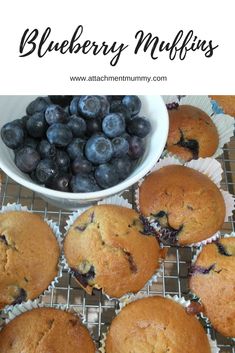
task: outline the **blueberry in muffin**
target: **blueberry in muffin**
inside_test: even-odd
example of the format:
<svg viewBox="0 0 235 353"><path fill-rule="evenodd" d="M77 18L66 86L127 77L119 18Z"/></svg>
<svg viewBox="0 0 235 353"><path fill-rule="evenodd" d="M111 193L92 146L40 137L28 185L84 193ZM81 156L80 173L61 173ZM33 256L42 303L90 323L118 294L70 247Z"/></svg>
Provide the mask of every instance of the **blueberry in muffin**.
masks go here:
<svg viewBox="0 0 235 353"><path fill-rule="evenodd" d="M179 165L170 165L161 168L147 176L141 185L139 191L139 202L140 212L146 217L148 217L161 226L159 236L162 242L171 245L188 245L199 242L208 238L220 229L225 219L225 203L222 194L216 185L205 175L191 168Z"/></svg>
<svg viewBox="0 0 235 353"><path fill-rule="evenodd" d="M79 283L87 292L91 294L94 288L101 289L102 287L103 292L112 297L119 297L130 292L138 292L153 275L159 266L160 250L158 242L155 236L155 232L143 224L142 219L136 211L124 207L113 205L98 205L90 208L78 217L67 233L64 244L64 250L66 259L75 277Z"/></svg>
<svg viewBox="0 0 235 353"><path fill-rule="evenodd" d="M231 337L235 337L235 279L234 275L235 271L235 237L227 237L210 244L205 245L197 258L196 262L192 267L190 273L190 290L199 297L204 307L205 314L209 319L216 330L225 336Z"/></svg>
<svg viewBox="0 0 235 353"><path fill-rule="evenodd" d="M203 158L213 156L217 149L219 141L218 132L215 125L210 117L203 111L196 107L189 105L178 105L173 109L169 109L169 131L166 148L170 152L176 155L186 161L193 159Z"/></svg>
<svg viewBox="0 0 235 353"><path fill-rule="evenodd" d="M32 214L28 212L12 212L0 213L0 305L0 309L9 304L17 304L29 299L33 299L37 297L46 290L52 281L57 276L59 257L60 252L58 243L53 233L48 224L37 215Z"/></svg>

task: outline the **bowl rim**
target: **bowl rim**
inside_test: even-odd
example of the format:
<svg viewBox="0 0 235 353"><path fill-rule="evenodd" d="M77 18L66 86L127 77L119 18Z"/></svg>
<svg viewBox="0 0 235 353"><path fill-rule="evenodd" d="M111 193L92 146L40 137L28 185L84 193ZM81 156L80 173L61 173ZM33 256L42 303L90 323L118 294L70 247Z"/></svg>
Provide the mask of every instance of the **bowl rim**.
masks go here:
<svg viewBox="0 0 235 353"><path fill-rule="evenodd" d="M11 169L4 165L0 158L0 167L8 176L19 184L37 193L49 198L66 199L77 201L82 200L82 201L100 199L108 197L112 195L120 193L127 189L137 182L147 174L153 167L157 161L160 156L155 155L157 156L157 158L153 158L151 162L143 169L139 173L127 180L127 179L110 188L104 189L97 191L86 193L80 193L66 192L50 189L43 186L38 185L32 181L29 181L11 171ZM158 103L162 105L162 109L165 115L165 118L162 133L163 137L162 141L166 141L168 133L169 127L169 119L167 110L163 98L159 95L155 95L159 99Z"/></svg>

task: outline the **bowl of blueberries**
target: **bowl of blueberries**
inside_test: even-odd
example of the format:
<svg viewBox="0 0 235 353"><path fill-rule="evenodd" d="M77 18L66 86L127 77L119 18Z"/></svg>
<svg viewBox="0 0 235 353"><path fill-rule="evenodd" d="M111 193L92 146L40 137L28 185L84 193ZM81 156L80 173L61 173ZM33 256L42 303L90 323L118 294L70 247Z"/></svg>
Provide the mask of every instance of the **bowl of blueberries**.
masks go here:
<svg viewBox="0 0 235 353"><path fill-rule="evenodd" d="M161 96L137 96L133 95L113 96L84 95L80 96L52 96L0 96L0 103L1 110L0 123L1 136L0 141L0 167L7 175L18 183L37 193L46 201L60 208L75 209L82 206L122 192L146 175L158 160L164 148L168 132L168 114Z"/></svg>

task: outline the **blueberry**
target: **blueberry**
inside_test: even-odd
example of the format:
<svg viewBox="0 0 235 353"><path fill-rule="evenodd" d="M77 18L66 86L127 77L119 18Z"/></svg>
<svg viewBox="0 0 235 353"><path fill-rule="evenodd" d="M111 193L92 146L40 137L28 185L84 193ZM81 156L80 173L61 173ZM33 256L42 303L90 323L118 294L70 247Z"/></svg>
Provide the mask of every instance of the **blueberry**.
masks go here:
<svg viewBox="0 0 235 353"><path fill-rule="evenodd" d="M82 96L79 101L78 106L79 111L81 115L87 118L93 118L98 117L101 111L101 104L100 99L96 96Z"/></svg>
<svg viewBox="0 0 235 353"><path fill-rule="evenodd" d="M42 97L38 97L30 103L27 107L26 109L26 113L29 115L33 115L33 114L41 112L44 113L46 109L49 104L48 100L46 98Z"/></svg>
<svg viewBox="0 0 235 353"><path fill-rule="evenodd" d="M26 116L23 116L20 120L21 125L24 130L26 130L27 122L30 116L24 115Z"/></svg>
<svg viewBox="0 0 235 353"><path fill-rule="evenodd" d="M86 131L86 123L84 119L75 115L72 115L70 118L68 123L67 124L67 125L71 130L73 134L74 137L83 137Z"/></svg>
<svg viewBox="0 0 235 353"><path fill-rule="evenodd" d="M103 121L102 122L102 128L105 135L111 138L119 136L125 132L125 120L122 114L116 113L111 113L104 117Z"/></svg>
<svg viewBox="0 0 235 353"><path fill-rule="evenodd" d="M113 100L111 95L107 95L106 97L109 103L111 104Z"/></svg>
<svg viewBox="0 0 235 353"><path fill-rule="evenodd" d="M119 157L123 156L127 154L129 149L129 144L127 140L124 137L120 136L121 137L116 137L112 140L113 148L114 153L113 154L114 157Z"/></svg>
<svg viewBox="0 0 235 353"><path fill-rule="evenodd" d="M145 145L143 139L137 136L131 136L129 140L129 151L128 153L131 159L135 160L143 156L143 155L145 151Z"/></svg>
<svg viewBox="0 0 235 353"><path fill-rule="evenodd" d="M120 101L121 100L126 96L122 95L113 95L111 96L110 96L113 101L118 101L116 100Z"/></svg>
<svg viewBox="0 0 235 353"><path fill-rule="evenodd" d="M130 156L125 156L125 157L113 159L111 163L113 167L114 167L117 173L120 180L123 180L127 178L131 173L133 169L134 165L133 161L128 157Z"/></svg>
<svg viewBox="0 0 235 353"><path fill-rule="evenodd" d="M122 103L130 112L131 116L137 115L140 111L141 107L141 101L138 96L132 95L128 96L126 96L122 99Z"/></svg>
<svg viewBox="0 0 235 353"><path fill-rule="evenodd" d="M109 164L102 164L98 166L95 171L95 178L99 186L105 189L111 187L115 185L119 182L119 178L117 173L113 165Z"/></svg>
<svg viewBox="0 0 235 353"><path fill-rule="evenodd" d="M102 164L108 162L112 157L113 153L113 149L111 141L107 138L101 135L100 133L100 135L96 134L98 135L93 135L87 142L85 148L85 154L88 160L93 163L96 164Z"/></svg>
<svg viewBox="0 0 235 353"><path fill-rule="evenodd" d="M222 245L218 240L215 244L217 246L218 252L222 255L227 256L231 256L233 255L229 253L229 252L224 245Z"/></svg>
<svg viewBox="0 0 235 353"><path fill-rule="evenodd" d="M78 106L80 98L80 96L75 96L70 103L70 104L69 108L70 112L71 115L78 114L79 111Z"/></svg>
<svg viewBox="0 0 235 353"><path fill-rule="evenodd" d="M23 120L21 119L16 119L10 122L20 126L24 131L25 129L25 124Z"/></svg>
<svg viewBox="0 0 235 353"><path fill-rule="evenodd" d="M64 107L64 110L67 115L70 115L70 111L69 106L65 106L67 107Z"/></svg>
<svg viewBox="0 0 235 353"><path fill-rule="evenodd" d="M184 226L180 226L179 229L175 229L169 226L165 227L162 227L159 233L159 238L164 245L169 245L174 246L178 244L178 236L183 227Z"/></svg>
<svg viewBox="0 0 235 353"><path fill-rule="evenodd" d="M48 158L50 159L55 157L57 152L56 149L55 145L51 144L46 140L41 140L39 144L38 145L37 149L42 159Z"/></svg>
<svg viewBox="0 0 235 353"><path fill-rule="evenodd" d="M35 113L29 118L26 124L29 135L36 138L39 138L44 136L47 128L47 124L43 113Z"/></svg>
<svg viewBox="0 0 235 353"><path fill-rule="evenodd" d="M58 174L46 185L55 190L66 192L69 192L69 183L71 178L69 174L61 173L63 174Z"/></svg>
<svg viewBox="0 0 235 353"><path fill-rule="evenodd" d="M86 121L87 132L86 130L86 132L88 136L94 135L93 134L101 131L101 120L97 118L90 118L90 119Z"/></svg>
<svg viewBox="0 0 235 353"><path fill-rule="evenodd" d="M93 166L91 162L90 162L85 158L81 156L79 156L73 161L72 166L72 172L75 174L79 173L86 174L90 173L93 169Z"/></svg>
<svg viewBox="0 0 235 353"><path fill-rule="evenodd" d="M4 244L5 246L9 246L9 244L7 240L5 235L0 235L0 242Z"/></svg>
<svg viewBox="0 0 235 353"><path fill-rule="evenodd" d="M211 270L214 270L215 266L215 264L213 264L207 267L199 266L197 265L191 266L190 270L189 275L192 276L198 273L199 274L209 274Z"/></svg>
<svg viewBox="0 0 235 353"><path fill-rule="evenodd" d="M73 96L65 95L50 95L49 97L51 102L54 104L59 105L64 108L65 107L70 104L70 103L73 98Z"/></svg>
<svg viewBox="0 0 235 353"><path fill-rule="evenodd" d="M127 140L128 142L128 144L131 137L131 135L126 132L125 133L121 135L121 136Z"/></svg>
<svg viewBox="0 0 235 353"><path fill-rule="evenodd" d="M116 100L112 102L110 108L110 112L117 113L119 113L123 115L126 121L130 120L131 118L131 114L127 107L123 105L121 101Z"/></svg>
<svg viewBox="0 0 235 353"><path fill-rule="evenodd" d="M99 98L101 106L100 112L99 116L101 117L99 118L102 118L108 114L109 114L110 110L110 104L106 96L96 96Z"/></svg>
<svg viewBox="0 0 235 353"><path fill-rule="evenodd" d="M10 122L4 125L1 130L1 136L3 141L6 145L8 147L12 149L17 149L23 145L24 139L24 131L20 124L16 122L12 121L14 122Z"/></svg>
<svg viewBox="0 0 235 353"><path fill-rule="evenodd" d="M152 226L147 218L142 215L141 216L140 214L139 219L142 224L143 228L143 230L139 232L145 235L156 235L156 231L153 226Z"/></svg>
<svg viewBox="0 0 235 353"><path fill-rule="evenodd" d="M28 136L28 137L25 138L24 142L24 146L27 146L32 148L37 149L38 144L40 140L33 138Z"/></svg>
<svg viewBox="0 0 235 353"><path fill-rule="evenodd" d="M93 280L94 282L95 274L95 269L93 265L87 264L86 265L87 260L84 260L83 263L79 264L79 268L78 269L74 268L72 268L73 275L75 276L76 280L80 283L83 288L85 288L90 284L92 285Z"/></svg>
<svg viewBox="0 0 235 353"><path fill-rule="evenodd" d="M190 150L192 154L194 159L197 159L198 157L199 149L199 145L198 141L193 139L189 139L189 140L185 138L183 131L180 129L179 128L180 134L180 140L176 144L182 147L186 148Z"/></svg>
<svg viewBox="0 0 235 353"><path fill-rule="evenodd" d="M48 141L52 144L54 144L59 147L64 147L68 145L72 140L73 136L71 131L69 127L65 125L60 123L58 123L51 125L48 129L46 134Z"/></svg>
<svg viewBox="0 0 235 353"><path fill-rule="evenodd" d="M56 176L58 172L58 168L56 164L52 159L46 159L48 158L41 160L38 164L36 170L36 176L39 181L43 184L47 184L48 183Z"/></svg>
<svg viewBox="0 0 235 353"><path fill-rule="evenodd" d="M151 125L149 121L144 118L140 117L136 117L128 122L127 127L128 132L133 135L143 138L149 134L151 130Z"/></svg>
<svg viewBox="0 0 235 353"><path fill-rule="evenodd" d="M36 169L30 173L30 177L32 180L33 181L38 184L42 184L38 179L36 175Z"/></svg>
<svg viewBox="0 0 235 353"><path fill-rule="evenodd" d="M92 192L100 190L100 189L96 182L95 178L91 175L76 174L76 175L72 177L70 184L70 189L71 187L72 192L78 193L83 192Z"/></svg>
<svg viewBox="0 0 235 353"><path fill-rule="evenodd" d="M34 149L26 146L17 151L16 155L15 156L15 163L18 168L23 172L27 173L31 173L37 166L40 160L40 156L38 152Z"/></svg>
<svg viewBox="0 0 235 353"><path fill-rule="evenodd" d="M167 109L170 110L176 109L180 106L179 105L177 102L174 102L166 104Z"/></svg>
<svg viewBox="0 0 235 353"><path fill-rule="evenodd" d="M79 156L83 156L84 154L84 149L86 141L85 139L79 138L74 138L71 143L67 146L67 150L66 150L71 160L73 160L77 158Z"/></svg>
<svg viewBox="0 0 235 353"><path fill-rule="evenodd" d="M60 170L67 171L70 165L70 160L69 156L65 151L61 150L57 150L56 154L55 161L59 169Z"/></svg>
<svg viewBox="0 0 235 353"><path fill-rule="evenodd" d="M19 304L27 300L27 292L22 288L18 288L18 292L17 296L16 296L11 304L12 305L14 305Z"/></svg>
<svg viewBox="0 0 235 353"><path fill-rule="evenodd" d="M51 125L57 123L66 123L68 120L68 115L64 110L63 108L58 105L55 105L53 104L48 106L45 112L45 118L48 124Z"/></svg>

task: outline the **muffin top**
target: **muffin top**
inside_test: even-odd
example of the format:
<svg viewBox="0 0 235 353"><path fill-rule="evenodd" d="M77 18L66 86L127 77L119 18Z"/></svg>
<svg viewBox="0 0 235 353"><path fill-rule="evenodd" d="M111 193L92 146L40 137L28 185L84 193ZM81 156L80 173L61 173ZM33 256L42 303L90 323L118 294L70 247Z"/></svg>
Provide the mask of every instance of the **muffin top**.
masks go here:
<svg viewBox="0 0 235 353"><path fill-rule="evenodd" d="M15 304L29 299L33 299L39 296L49 285L58 273L59 247L55 236L47 223L38 216L29 212L17 212L13 211L0 214L0 308L8 304Z"/></svg>
<svg viewBox="0 0 235 353"><path fill-rule="evenodd" d="M157 296L137 300L129 304L116 316L112 322L107 336L106 345L106 353L122 353L126 352L139 353L165 352L176 353L198 353L200 348L200 353L211 353L208 339L202 327L197 319L194 316L188 315L183 307L172 300Z"/></svg>
<svg viewBox="0 0 235 353"><path fill-rule="evenodd" d="M61 310L49 308L38 308L26 312L17 317L4 327L0 334L0 341L1 353L36 353L34 352L43 353L95 353L95 346L87 329L81 323L78 317L70 313Z"/></svg>
<svg viewBox="0 0 235 353"><path fill-rule="evenodd" d="M224 110L226 114L231 114L229 115L235 116L235 95L211 95L210 98L211 98L217 102Z"/></svg>
<svg viewBox="0 0 235 353"><path fill-rule="evenodd" d="M225 217L225 205L223 197L217 186L205 175L193 169L179 165L168 165L148 175L140 186L139 197L140 212L145 216L151 216L160 224L162 229L160 233L161 240L167 244L172 244L187 245L201 241L211 236L220 229L223 224Z"/></svg>
<svg viewBox="0 0 235 353"><path fill-rule="evenodd" d="M152 276L155 272L159 265L158 262L160 254L160 250L158 242L155 237L143 224L137 212L131 209L114 205L98 205L90 208L77 218L73 225L69 230L64 243L64 250L67 261L76 278L86 291L91 294L93 288L102 289L104 293L112 297L120 297L126 293L139 291Z"/></svg>
<svg viewBox="0 0 235 353"><path fill-rule="evenodd" d="M190 288L192 292L196 294L201 300L204 307L205 313L211 322L215 329L225 336L231 337L235 337L235 256L235 239L233 236L228 238L224 238L214 243L206 245L202 250L199 255L194 266L191 268Z"/></svg>
<svg viewBox="0 0 235 353"><path fill-rule="evenodd" d="M167 142L167 150L172 153L177 155L186 161L193 159L197 159L200 157L210 157L216 152L219 142L219 138L217 129L210 117L204 112L198 108L188 105L181 105L176 109L169 110L169 132Z"/></svg>

